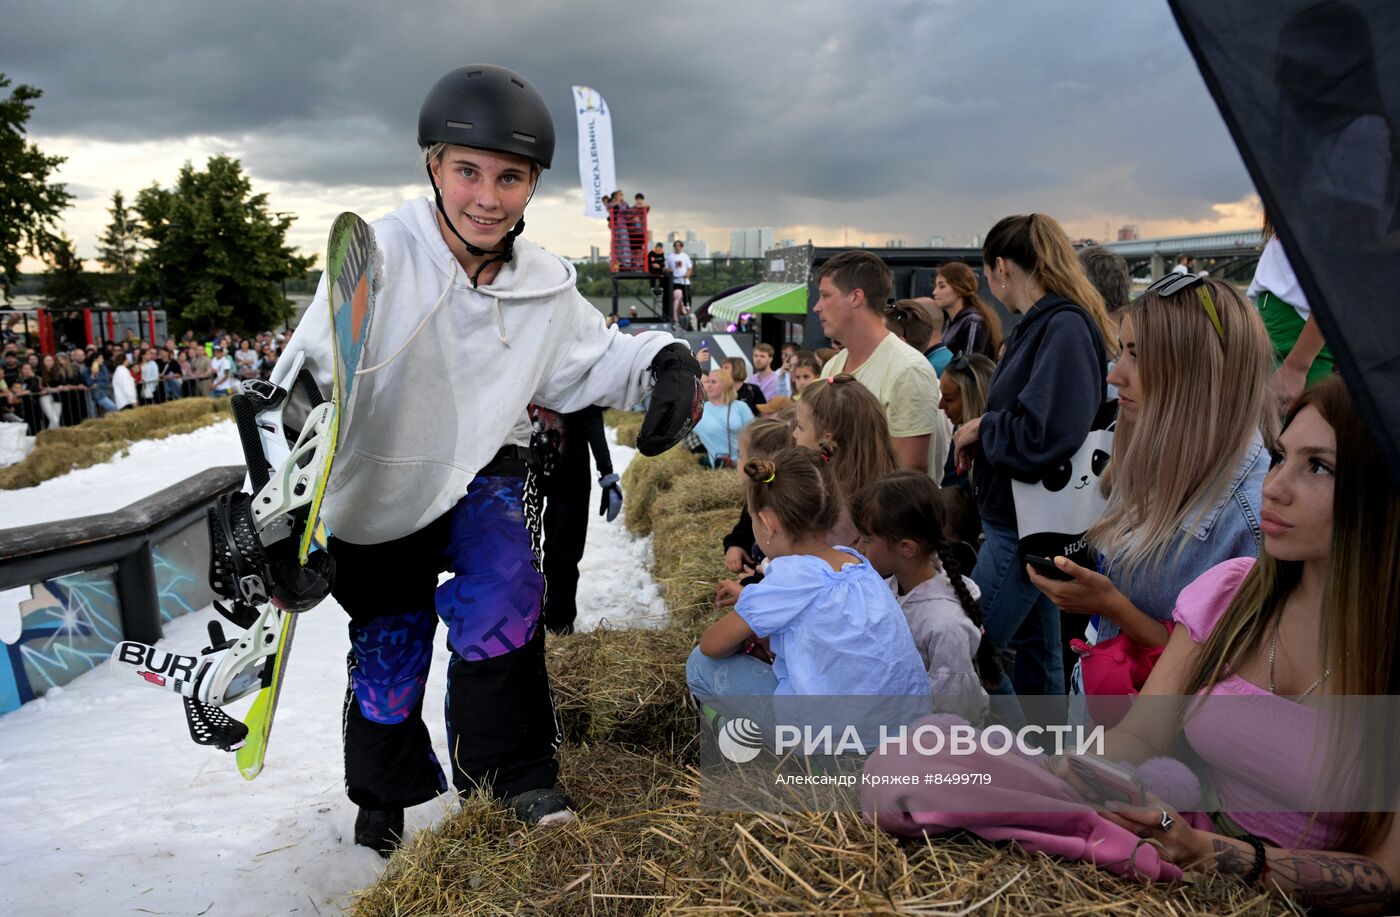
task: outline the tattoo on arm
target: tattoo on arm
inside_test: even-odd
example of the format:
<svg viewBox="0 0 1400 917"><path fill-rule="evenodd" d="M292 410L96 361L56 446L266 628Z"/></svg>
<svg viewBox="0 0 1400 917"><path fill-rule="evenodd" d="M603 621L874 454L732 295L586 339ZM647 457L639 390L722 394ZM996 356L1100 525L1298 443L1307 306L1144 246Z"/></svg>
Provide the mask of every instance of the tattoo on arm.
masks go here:
<svg viewBox="0 0 1400 917"><path fill-rule="evenodd" d="M1395 891L1389 877L1375 861L1363 856L1315 851L1279 851L1279 856L1269 858L1269 867L1283 888L1293 890L1300 899L1315 907L1329 908L1385 902L1391 899Z"/></svg>
<svg viewBox="0 0 1400 917"><path fill-rule="evenodd" d="M1267 852L1267 879L1310 906L1324 908L1352 907L1369 904L1390 902L1395 899L1396 890L1388 874L1372 859L1354 854L1270 848ZM1215 866L1219 872L1241 876L1250 873L1254 864L1254 851L1227 839L1215 838L1213 844Z"/></svg>
<svg viewBox="0 0 1400 917"><path fill-rule="evenodd" d="M1243 876L1250 872L1254 864L1254 851L1247 846L1242 846L1223 837L1216 837L1213 842L1214 863L1217 871L1226 874Z"/></svg>

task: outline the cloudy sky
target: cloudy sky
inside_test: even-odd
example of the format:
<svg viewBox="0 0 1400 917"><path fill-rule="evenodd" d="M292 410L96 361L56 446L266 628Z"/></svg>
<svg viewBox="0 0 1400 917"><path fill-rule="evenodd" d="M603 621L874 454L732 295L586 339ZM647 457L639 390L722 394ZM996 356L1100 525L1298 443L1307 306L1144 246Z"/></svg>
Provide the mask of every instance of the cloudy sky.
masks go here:
<svg viewBox="0 0 1400 917"><path fill-rule="evenodd" d="M1103 237L1129 221L1150 236L1258 225L1254 189L1163 0L973 0L633 3L314 0L286 3L143 0L139 8L109 0L19 1L8 5L0 40L0 73L43 90L28 130L45 151L69 157L59 176L78 197L63 226L92 258L112 192L172 183L181 164L224 152L240 158L274 210L298 215L291 240L306 252L319 252L332 217L347 208L372 218L426 188L413 145L418 107L437 76L461 64L490 61L519 70L545 95L555 115L559 141L554 164L529 210L527 236L560 253L576 257L607 241L603 223L583 218L570 84L599 89L613 110L619 184L651 199L656 232L694 228L716 248L726 248L731 227L773 225L778 238L879 245L892 237L923 245L932 234L963 244L1008 213L1038 210L1058 216L1075 236Z"/></svg>

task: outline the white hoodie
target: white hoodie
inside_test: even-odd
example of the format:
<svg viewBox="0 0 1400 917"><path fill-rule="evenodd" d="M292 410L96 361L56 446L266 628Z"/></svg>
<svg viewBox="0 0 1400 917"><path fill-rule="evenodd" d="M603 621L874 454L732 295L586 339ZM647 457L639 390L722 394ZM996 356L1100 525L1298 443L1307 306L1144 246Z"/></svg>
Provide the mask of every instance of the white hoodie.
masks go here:
<svg viewBox="0 0 1400 917"><path fill-rule="evenodd" d="M120 365L112 372L113 400L118 410L131 405L135 405L138 401L136 386L132 374L126 365Z"/></svg>
<svg viewBox="0 0 1400 917"><path fill-rule="evenodd" d="M378 365L399 350L445 292L448 298L402 353L376 372L357 375L354 410L336 457L322 512L332 534L354 544L375 544L401 538L426 526L463 498L473 477L504 445L529 443L528 402L565 413L596 404L624 407L638 403L652 384L649 369L655 354L675 339L661 331L628 335L606 326L602 314L576 291L573 265L517 237L513 258L490 284L475 289L440 234L433 201L418 197L372 224L381 256L382 283L360 369ZM323 281L274 372L273 382L289 389L292 381L284 378L299 350L327 393L331 385L330 321Z"/></svg>

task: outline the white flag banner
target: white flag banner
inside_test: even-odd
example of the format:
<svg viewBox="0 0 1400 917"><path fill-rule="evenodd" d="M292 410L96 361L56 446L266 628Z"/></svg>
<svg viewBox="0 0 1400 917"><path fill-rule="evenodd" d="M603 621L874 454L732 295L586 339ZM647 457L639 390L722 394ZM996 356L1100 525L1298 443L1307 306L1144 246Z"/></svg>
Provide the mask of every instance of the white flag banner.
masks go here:
<svg viewBox="0 0 1400 917"><path fill-rule="evenodd" d="M610 111L599 93L588 86L572 86L574 105L578 118L578 144L580 177L584 201L583 215L604 220L608 216L602 199L616 188L611 120Z"/></svg>

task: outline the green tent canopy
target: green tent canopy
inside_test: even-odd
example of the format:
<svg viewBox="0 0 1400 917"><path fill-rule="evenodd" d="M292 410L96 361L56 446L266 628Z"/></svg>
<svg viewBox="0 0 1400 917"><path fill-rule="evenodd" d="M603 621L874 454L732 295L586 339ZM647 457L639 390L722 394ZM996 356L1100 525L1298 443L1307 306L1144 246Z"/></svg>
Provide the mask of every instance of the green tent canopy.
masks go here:
<svg viewBox="0 0 1400 917"><path fill-rule="evenodd" d="M712 318L728 322L737 322L740 315L747 313L805 314L807 310L808 289L805 283L762 282L711 303L710 314Z"/></svg>

